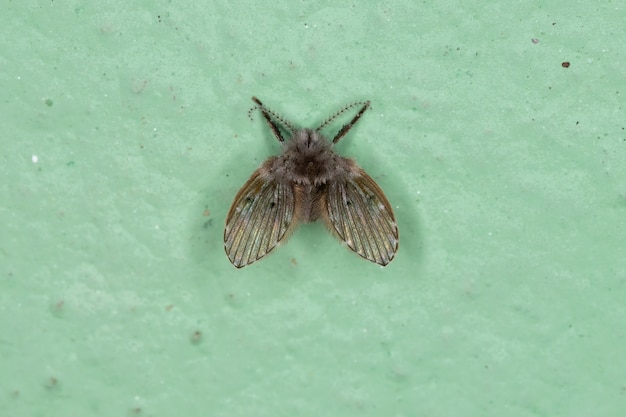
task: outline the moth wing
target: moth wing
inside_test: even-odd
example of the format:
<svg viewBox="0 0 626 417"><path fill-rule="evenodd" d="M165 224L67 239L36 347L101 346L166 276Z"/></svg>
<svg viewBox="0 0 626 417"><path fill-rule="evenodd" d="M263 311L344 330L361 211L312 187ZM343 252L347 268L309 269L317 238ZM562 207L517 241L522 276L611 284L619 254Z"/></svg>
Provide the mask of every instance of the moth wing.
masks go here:
<svg viewBox="0 0 626 417"><path fill-rule="evenodd" d="M397 251L399 238L397 226L392 208L380 187L375 182L365 171L357 167L358 174L343 181L332 182L328 183L326 199L327 215L326 221L330 229L353 251L362 257L383 266L388 264L394 257Z"/></svg>
<svg viewBox="0 0 626 417"><path fill-rule="evenodd" d="M226 253L232 264L238 268L248 265L262 258L270 252L283 240L287 237L294 228L295 198L292 184L279 181L267 174L262 165L251 177L240 190L236 196L227 216L224 234L224 244Z"/></svg>

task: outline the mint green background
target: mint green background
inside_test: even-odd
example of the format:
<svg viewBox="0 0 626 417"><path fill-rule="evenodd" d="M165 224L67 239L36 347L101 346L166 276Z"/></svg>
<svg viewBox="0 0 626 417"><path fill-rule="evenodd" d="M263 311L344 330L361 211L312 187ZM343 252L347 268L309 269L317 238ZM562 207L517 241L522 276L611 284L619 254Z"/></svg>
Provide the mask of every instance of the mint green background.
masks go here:
<svg viewBox="0 0 626 417"><path fill-rule="evenodd" d="M3 1L0 17L0 128L0 416L618 416L626 411L626 226L625 7L623 2L404 2L337 2ZM398 257L386 269L362 260L343 248L320 225L305 225L277 253L250 267L236 271L222 252L223 221L235 193L262 160L280 149L259 117L247 119L253 94L300 126L314 126L344 104L370 98L374 107L336 150L354 158L379 182L396 210L401 237Z"/></svg>

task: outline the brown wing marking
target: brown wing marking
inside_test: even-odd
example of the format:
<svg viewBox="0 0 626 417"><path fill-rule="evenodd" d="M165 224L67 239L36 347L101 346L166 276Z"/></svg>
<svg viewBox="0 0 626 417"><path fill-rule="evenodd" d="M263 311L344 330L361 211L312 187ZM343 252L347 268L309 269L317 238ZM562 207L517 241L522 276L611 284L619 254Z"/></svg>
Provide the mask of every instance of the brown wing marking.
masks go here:
<svg viewBox="0 0 626 417"><path fill-rule="evenodd" d="M359 168L359 175L341 182L329 183L327 190L326 203L328 214L327 222L332 231L352 250L364 258L381 265L386 265L393 259L398 248L398 231L393 212L391 206L382 191L371 177Z"/></svg>
<svg viewBox="0 0 626 417"><path fill-rule="evenodd" d="M262 166L251 177L241 189L236 196L227 216L224 234L224 244L226 253L233 265L239 268L250 264L262 258L274 249L281 241L287 237L294 226L295 199L292 185L282 182L278 182L264 174L264 170Z"/></svg>

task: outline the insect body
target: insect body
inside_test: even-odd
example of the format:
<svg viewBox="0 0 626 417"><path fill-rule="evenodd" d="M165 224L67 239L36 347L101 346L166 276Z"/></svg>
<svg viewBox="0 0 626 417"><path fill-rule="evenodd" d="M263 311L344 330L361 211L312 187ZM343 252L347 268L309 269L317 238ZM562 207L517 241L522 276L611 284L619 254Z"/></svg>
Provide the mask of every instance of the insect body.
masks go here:
<svg viewBox="0 0 626 417"><path fill-rule="evenodd" d="M254 97L255 108L260 111L275 137L284 145L282 155L268 158L252 175L237 194L227 216L224 234L225 251L233 265L239 268L259 260L288 238L299 223L322 220L330 231L361 257L384 266L392 260L398 248L398 231L391 205L380 188L370 176L352 160L335 154L332 148L352 127L369 107L370 101L354 103L344 108L328 119L317 129L297 129ZM361 106L357 113L330 141L320 134L320 130L345 111L356 106ZM290 133L286 141L283 132Z"/></svg>

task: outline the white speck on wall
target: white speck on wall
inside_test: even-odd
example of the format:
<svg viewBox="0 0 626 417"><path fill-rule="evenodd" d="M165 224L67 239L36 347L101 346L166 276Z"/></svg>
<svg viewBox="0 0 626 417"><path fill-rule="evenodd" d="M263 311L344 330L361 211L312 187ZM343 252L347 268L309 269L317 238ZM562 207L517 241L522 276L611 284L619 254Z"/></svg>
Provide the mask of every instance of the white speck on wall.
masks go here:
<svg viewBox="0 0 626 417"><path fill-rule="evenodd" d="M33 163L37 163L38 161L38 156L36 155L32 155L31 159Z"/></svg>

